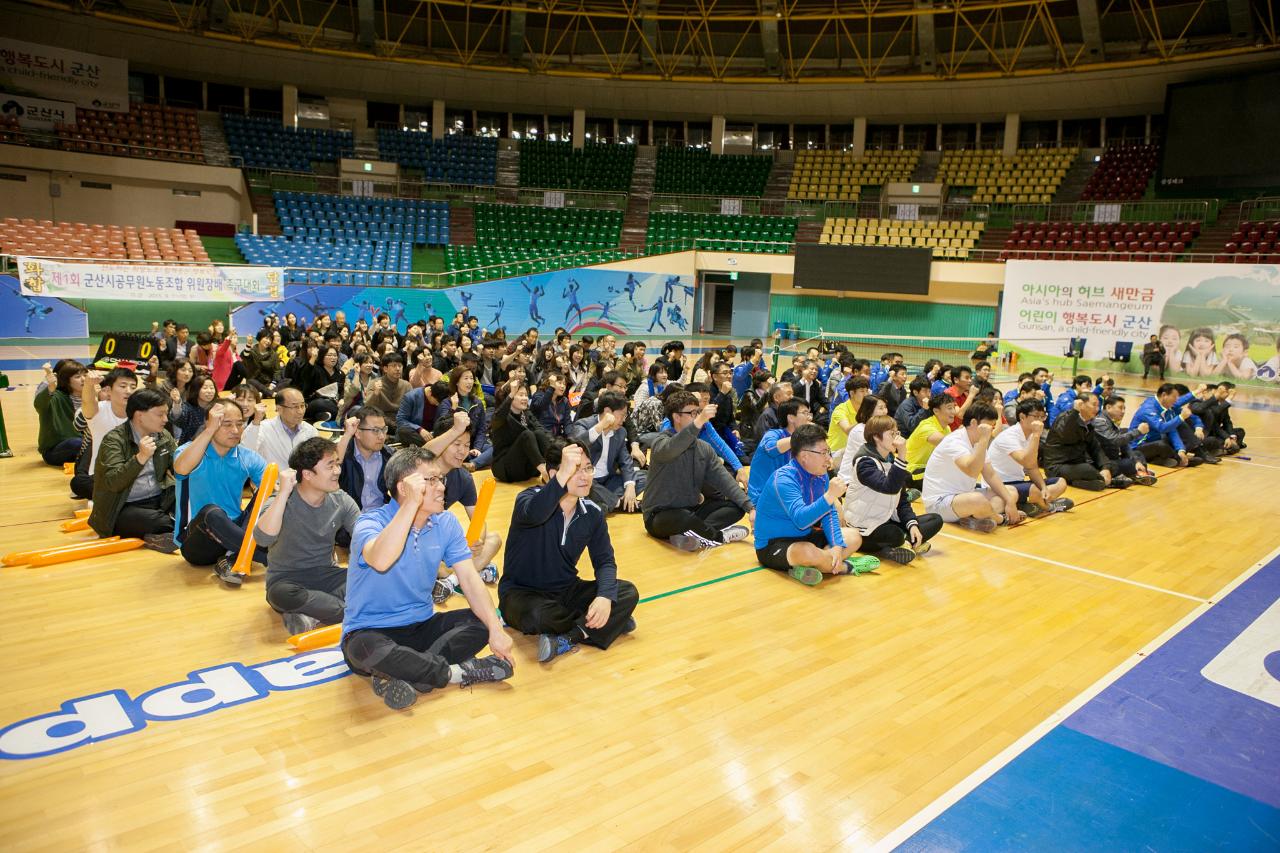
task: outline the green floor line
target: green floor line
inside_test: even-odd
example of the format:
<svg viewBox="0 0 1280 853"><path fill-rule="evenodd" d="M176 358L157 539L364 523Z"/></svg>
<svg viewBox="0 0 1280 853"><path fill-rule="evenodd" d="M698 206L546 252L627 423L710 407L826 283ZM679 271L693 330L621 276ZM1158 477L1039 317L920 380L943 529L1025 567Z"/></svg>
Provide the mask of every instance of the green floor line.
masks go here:
<svg viewBox="0 0 1280 853"><path fill-rule="evenodd" d="M763 570L763 565L752 568L672 590L639 599L638 604L643 604L674 595L710 585L718 583Z"/></svg>

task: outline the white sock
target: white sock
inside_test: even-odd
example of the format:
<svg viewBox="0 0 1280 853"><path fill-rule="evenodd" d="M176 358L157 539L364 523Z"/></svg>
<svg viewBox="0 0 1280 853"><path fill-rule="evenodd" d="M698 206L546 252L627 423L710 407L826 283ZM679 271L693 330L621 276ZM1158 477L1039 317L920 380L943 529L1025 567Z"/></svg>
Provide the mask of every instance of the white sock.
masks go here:
<svg viewBox="0 0 1280 853"><path fill-rule="evenodd" d="M450 665L450 672L449 683L454 684L460 683L462 679L462 671L460 665Z"/></svg>

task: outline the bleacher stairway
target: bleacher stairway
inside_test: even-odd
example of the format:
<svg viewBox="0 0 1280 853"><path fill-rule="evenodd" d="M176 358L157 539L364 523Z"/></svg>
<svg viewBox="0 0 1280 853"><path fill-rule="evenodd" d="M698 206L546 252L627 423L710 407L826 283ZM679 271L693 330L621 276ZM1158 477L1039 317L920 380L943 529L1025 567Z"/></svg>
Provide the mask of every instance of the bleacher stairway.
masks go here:
<svg viewBox="0 0 1280 853"><path fill-rule="evenodd" d="M620 242L623 247L642 247L646 244L649 207L653 192L656 167L656 150L654 146L638 146L634 165L629 197L621 231Z"/></svg>
<svg viewBox="0 0 1280 853"><path fill-rule="evenodd" d="M519 163L520 159L519 149L511 143L505 143L498 148L497 155L496 173L497 201L515 204L518 198L520 167Z"/></svg>
<svg viewBox="0 0 1280 853"><path fill-rule="evenodd" d="M265 236L281 236L283 232L275 212L273 194L269 191L263 190L261 191L251 191L251 201L253 212L257 215L258 223L257 234Z"/></svg>
<svg viewBox="0 0 1280 853"><path fill-rule="evenodd" d="M775 152L773 165L763 197L767 199L786 199L788 194L792 175L794 171L794 152L786 152L788 158L784 161L781 157L783 152Z"/></svg>
<svg viewBox="0 0 1280 853"><path fill-rule="evenodd" d="M450 245L463 245L467 246L476 245L476 238L474 222L474 209L472 205L454 202L450 206L449 216L450 234Z"/></svg>
<svg viewBox="0 0 1280 853"><path fill-rule="evenodd" d="M201 142L201 148L206 162L210 165L227 167L233 165L226 138L223 129L222 119L216 112L202 111L197 114L197 119Z"/></svg>
<svg viewBox="0 0 1280 853"><path fill-rule="evenodd" d="M1083 149L1064 177L1054 198L1054 202L1058 204L1073 204L1079 201L1085 186L1096 167L1094 158L1102 153L1101 149Z"/></svg>
<svg viewBox="0 0 1280 853"><path fill-rule="evenodd" d="M1202 229L1192 248L1194 252L1218 253L1223 251L1226 243L1230 240L1238 226L1241 204L1238 200L1224 203L1218 212L1216 221L1212 224L1206 223L1202 224Z"/></svg>

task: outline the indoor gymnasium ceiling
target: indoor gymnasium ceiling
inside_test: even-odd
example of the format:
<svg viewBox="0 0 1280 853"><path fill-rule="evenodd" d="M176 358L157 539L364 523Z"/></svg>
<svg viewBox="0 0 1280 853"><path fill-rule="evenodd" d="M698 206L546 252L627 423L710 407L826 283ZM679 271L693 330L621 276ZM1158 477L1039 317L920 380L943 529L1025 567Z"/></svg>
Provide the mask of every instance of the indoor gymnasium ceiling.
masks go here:
<svg viewBox="0 0 1280 853"><path fill-rule="evenodd" d="M60 4L39 0L42 8L60 7L122 21L262 45L280 45L328 53L359 54L480 69L605 78L721 82L975 79L1163 63L1272 50L1278 44L1273 0L951 0L704 0L636 0L629 2L543 0L221 0L89 0Z"/></svg>

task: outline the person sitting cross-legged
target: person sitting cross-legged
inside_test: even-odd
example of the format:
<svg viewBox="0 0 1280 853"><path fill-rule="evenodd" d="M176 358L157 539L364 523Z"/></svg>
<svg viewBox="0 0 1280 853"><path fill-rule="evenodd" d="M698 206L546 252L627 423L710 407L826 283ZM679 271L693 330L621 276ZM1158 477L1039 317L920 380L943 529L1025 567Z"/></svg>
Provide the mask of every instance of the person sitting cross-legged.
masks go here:
<svg viewBox="0 0 1280 853"><path fill-rule="evenodd" d="M1017 507L1032 518L1044 512L1059 513L1070 509L1075 505L1071 499L1063 497L1068 483L1061 478L1045 478L1041 472L1038 460L1040 440L1043 434L1047 411L1043 401L1032 398L1020 401L1016 407L1016 423L1001 431L991 442L988 455L991 465L1005 485L1014 489L1018 496Z"/></svg>
<svg viewBox="0 0 1280 853"><path fill-rule="evenodd" d="M1142 453L1132 448L1132 444L1150 431L1150 425L1144 422L1137 422L1127 431L1121 425L1125 417L1126 402L1123 397L1113 394L1103 400L1103 410L1093 421L1094 430L1106 455L1117 467L1118 472L1132 479L1134 483L1145 486L1153 486L1158 481L1147 465Z"/></svg>
<svg viewBox="0 0 1280 853"><path fill-rule="evenodd" d="M885 415L875 415L868 420L864 429L865 442L849 459L852 476L845 496L842 516L845 524L861 534L860 551L905 565L930 549L930 540L942 529L943 521L940 515L931 512L917 517L912 507L907 488L909 477L904 456L906 443L895 419Z"/></svg>
<svg viewBox="0 0 1280 853"><path fill-rule="evenodd" d="M131 394L125 405L126 421L107 431L98 447L93 480L93 507L87 522L100 537L141 537L149 549L173 554L174 496L173 465L177 443L165 428L169 414L169 403L165 396L156 390L144 388Z"/></svg>
<svg viewBox="0 0 1280 853"><path fill-rule="evenodd" d="M538 659L542 663L573 650L580 643L607 650L620 635L636 629L632 614L640 598L634 584L617 578L617 569L604 510L588 498L592 488L594 470L585 443L558 438L550 444L545 458L550 479L547 484L526 489L517 496L510 525L503 571L499 587L499 606L507 624L525 634L538 634ZM584 550L589 552L596 579L579 578L576 566Z"/></svg>
<svg viewBox="0 0 1280 853"><path fill-rule="evenodd" d="M701 430L715 415L715 405L701 406L695 394L681 390L667 396L663 404L672 428L661 433L652 448L644 501L643 518L646 531L652 536L663 539L684 550L695 551L745 539L749 533L746 527L735 523L745 515L755 516L755 508L710 445L698 439Z"/></svg>
<svg viewBox="0 0 1280 853"><path fill-rule="evenodd" d="M1179 395L1177 387L1170 383L1164 383L1159 386L1154 395L1143 401L1135 411L1130 426L1140 431L1139 435L1131 444L1131 448L1140 452L1148 463L1176 467L1194 467L1204 464L1200 458L1189 454L1181 436L1181 429L1193 415L1189 407L1178 408ZM1146 432L1140 432L1143 424L1147 426Z"/></svg>
<svg viewBox="0 0 1280 853"><path fill-rule="evenodd" d="M922 497L926 510L941 516L944 521L983 533L992 533L1003 519L1010 525L1019 524L1026 516L1017 507L1017 493L1003 483L988 459L989 445L999 421L999 413L988 404L974 403L965 414L961 428L948 434L933 450L924 473ZM976 487L979 477L986 484L982 487Z"/></svg>
<svg viewBox="0 0 1280 853"><path fill-rule="evenodd" d="M245 576L233 570L234 559L243 541L250 508L241 505L242 493L246 482L258 487L268 463L254 451L239 445L244 422L240 407L232 400L219 398L213 401L203 429L192 440L177 449L173 467L176 478L176 522L174 538L187 562L196 566L214 566L215 573L228 587L240 587ZM253 559L266 564L266 550L258 545Z"/></svg>
<svg viewBox="0 0 1280 853"><path fill-rule="evenodd" d="M906 457L911 487L920 489L927 464L937 446L952 432L951 425L955 416L956 406L954 399L950 395L943 393L935 393L929 399L929 417L919 420L907 439L906 448Z"/></svg>
<svg viewBox="0 0 1280 853"><path fill-rule="evenodd" d="M778 406L778 414L783 426L770 430L762 436L751 460L747 490L748 498L755 504L775 472L789 462L792 437L798 428L812 422L811 410L804 398L794 396Z"/></svg>
<svg viewBox="0 0 1280 853"><path fill-rule="evenodd" d="M826 432L820 425L809 423L798 427L790 437L790 461L775 472L763 489L757 511L754 538L757 557L763 566L783 572L805 585L818 585L825 574L844 574L870 571L879 566L878 558L852 556L863 543L858 530L841 527L838 502L848 486L840 477L829 478L827 472L831 456L826 440Z"/></svg>
<svg viewBox="0 0 1280 853"><path fill-rule="evenodd" d="M266 579L266 600L281 615L284 625L291 635L342 621L347 574L334 560L334 543L340 530L352 534L361 509L340 487L340 465L336 446L330 440L316 436L301 443L290 455L289 468L279 471L278 492L262 512L255 527L255 540L268 549L268 569Z"/></svg>
<svg viewBox="0 0 1280 853"><path fill-rule="evenodd" d="M1118 466L1108 458L1095 431L1093 421L1099 412L1098 396L1090 391L1080 389L1066 410L1059 413L1044 441L1043 462L1047 476L1064 478L1071 486L1091 491L1101 491L1107 488L1127 488L1133 480L1118 472Z"/></svg>
<svg viewBox="0 0 1280 853"><path fill-rule="evenodd" d="M513 645L476 570L459 520L444 509L444 480L438 466L422 448L402 448L387 461L383 476L395 500L360 517L352 537L341 648L348 664L356 674L370 677L372 689L392 709L402 709L416 703L418 696L455 682L464 687L479 683L505 680L514 673ZM444 562L457 575L470 609L435 613L431 596L440 563ZM474 656L487 644L494 654L479 659Z"/></svg>
<svg viewBox="0 0 1280 853"><path fill-rule="evenodd" d="M639 510L639 499L645 488L646 472L637 470L628 449L625 425L629 403L624 395L607 391L598 396L595 407L598 414L574 421L569 427L569 437L575 441L584 442L589 449L594 475L592 497L603 506L606 513L617 511L631 513Z"/></svg>

